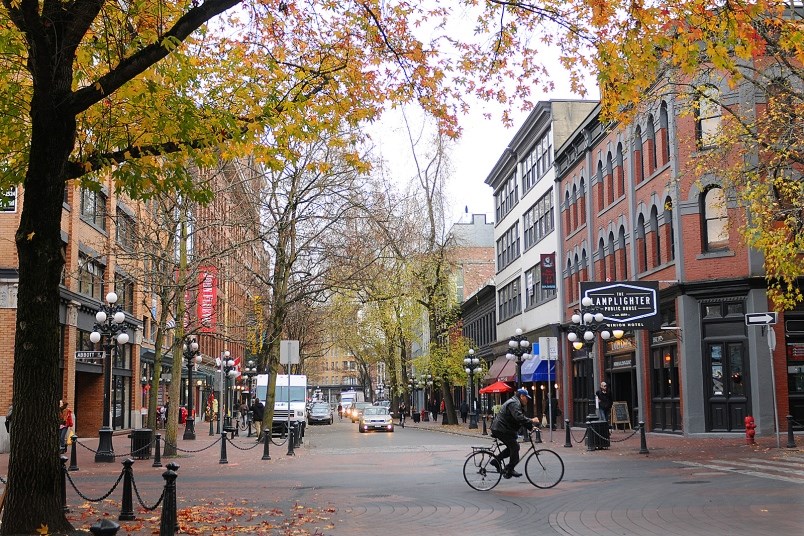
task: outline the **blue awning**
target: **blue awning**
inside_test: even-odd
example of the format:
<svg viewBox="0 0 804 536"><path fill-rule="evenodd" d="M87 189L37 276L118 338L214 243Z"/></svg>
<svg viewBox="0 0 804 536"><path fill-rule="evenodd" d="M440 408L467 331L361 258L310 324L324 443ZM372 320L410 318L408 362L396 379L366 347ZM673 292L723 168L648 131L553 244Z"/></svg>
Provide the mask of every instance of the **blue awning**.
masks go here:
<svg viewBox="0 0 804 536"><path fill-rule="evenodd" d="M556 361L543 360L535 356L522 364L522 382L538 382L555 381ZM549 367L549 376L548 373L548 365Z"/></svg>

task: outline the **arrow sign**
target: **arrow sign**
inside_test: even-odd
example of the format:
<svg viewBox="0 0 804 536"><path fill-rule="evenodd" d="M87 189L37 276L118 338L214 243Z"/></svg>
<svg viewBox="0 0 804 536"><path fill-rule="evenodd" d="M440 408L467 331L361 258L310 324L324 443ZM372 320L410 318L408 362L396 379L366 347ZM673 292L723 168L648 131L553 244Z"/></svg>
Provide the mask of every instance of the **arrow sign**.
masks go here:
<svg viewBox="0 0 804 536"><path fill-rule="evenodd" d="M753 313L745 314L745 321L746 325L775 325L777 322L777 312L764 312L762 313Z"/></svg>

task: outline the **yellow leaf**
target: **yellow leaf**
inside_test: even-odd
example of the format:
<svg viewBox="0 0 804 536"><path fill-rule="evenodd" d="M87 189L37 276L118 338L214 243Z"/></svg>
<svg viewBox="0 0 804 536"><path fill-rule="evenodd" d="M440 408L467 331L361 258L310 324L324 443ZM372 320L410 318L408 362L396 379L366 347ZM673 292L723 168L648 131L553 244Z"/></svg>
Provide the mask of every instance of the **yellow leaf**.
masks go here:
<svg viewBox="0 0 804 536"><path fill-rule="evenodd" d="M48 525L42 524L37 530L37 534L45 535L49 534L49 530Z"/></svg>
<svg viewBox="0 0 804 536"><path fill-rule="evenodd" d="M95 89L99 91L102 94L104 94L103 88L99 82L96 82L94 85Z"/></svg>
<svg viewBox="0 0 804 536"><path fill-rule="evenodd" d="M27 234L26 237L28 241L31 241L35 235L35 232L31 232Z"/></svg>

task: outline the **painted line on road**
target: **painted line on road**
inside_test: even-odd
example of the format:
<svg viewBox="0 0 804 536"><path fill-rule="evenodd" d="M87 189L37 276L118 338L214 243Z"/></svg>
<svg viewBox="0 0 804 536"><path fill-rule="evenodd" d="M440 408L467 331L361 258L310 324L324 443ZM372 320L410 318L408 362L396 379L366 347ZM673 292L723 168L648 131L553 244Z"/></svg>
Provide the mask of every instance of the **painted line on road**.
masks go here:
<svg viewBox="0 0 804 536"><path fill-rule="evenodd" d="M706 464L697 462L683 461L674 461L674 463L691 467L705 468L719 471L736 473L748 476L752 476L800 484L804 485L804 479L788 477L755 471L736 468L722 465L718 465L714 463L710 464Z"/></svg>

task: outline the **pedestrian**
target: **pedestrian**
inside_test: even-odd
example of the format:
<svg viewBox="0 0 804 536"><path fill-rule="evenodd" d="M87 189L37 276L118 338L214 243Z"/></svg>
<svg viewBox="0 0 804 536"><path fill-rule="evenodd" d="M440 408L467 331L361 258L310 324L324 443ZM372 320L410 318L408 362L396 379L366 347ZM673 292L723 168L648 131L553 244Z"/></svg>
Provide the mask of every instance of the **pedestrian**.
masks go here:
<svg viewBox="0 0 804 536"><path fill-rule="evenodd" d="M260 442L263 427L264 411L265 407L258 397L255 397L254 401L250 409L256 426L257 442Z"/></svg>
<svg viewBox="0 0 804 536"><path fill-rule="evenodd" d="M341 403L339 403L337 407L338 414L339 416L339 420L342 420L343 414L343 407Z"/></svg>
<svg viewBox="0 0 804 536"><path fill-rule="evenodd" d="M463 400L460 406L460 412L462 421L464 424L467 422L467 418L469 410L469 408L468 404L466 400Z"/></svg>
<svg viewBox="0 0 804 536"><path fill-rule="evenodd" d="M607 382L600 382L600 389L596 393L596 402L599 420L604 421L608 423L610 420L610 414L613 403L612 397L607 387Z"/></svg>
<svg viewBox="0 0 804 536"><path fill-rule="evenodd" d="M435 399L433 398L430 403L430 411L433 417L433 421L437 423L438 409L438 405Z"/></svg>
<svg viewBox="0 0 804 536"><path fill-rule="evenodd" d="M398 407L399 415L399 423L404 429L405 423L405 419L407 411L407 407L404 401L401 401Z"/></svg>
<svg viewBox="0 0 804 536"><path fill-rule="evenodd" d="M73 425L73 416L68 404L66 401L61 401L60 408L60 426L59 424L60 450L62 453L66 453L67 448L66 439L69 431Z"/></svg>
<svg viewBox="0 0 804 536"><path fill-rule="evenodd" d="M213 421L217 421L218 419L218 412L219 408L218 401L213 394L212 401L212 407Z"/></svg>
<svg viewBox="0 0 804 536"><path fill-rule="evenodd" d="M10 404L7 413L5 421L5 426L8 433L10 433L10 429L12 416L13 408L13 404Z"/></svg>
<svg viewBox="0 0 804 536"><path fill-rule="evenodd" d="M446 423L447 419L446 418L446 408L445 399L442 399L439 406L439 413L441 413L442 417L442 422Z"/></svg>

